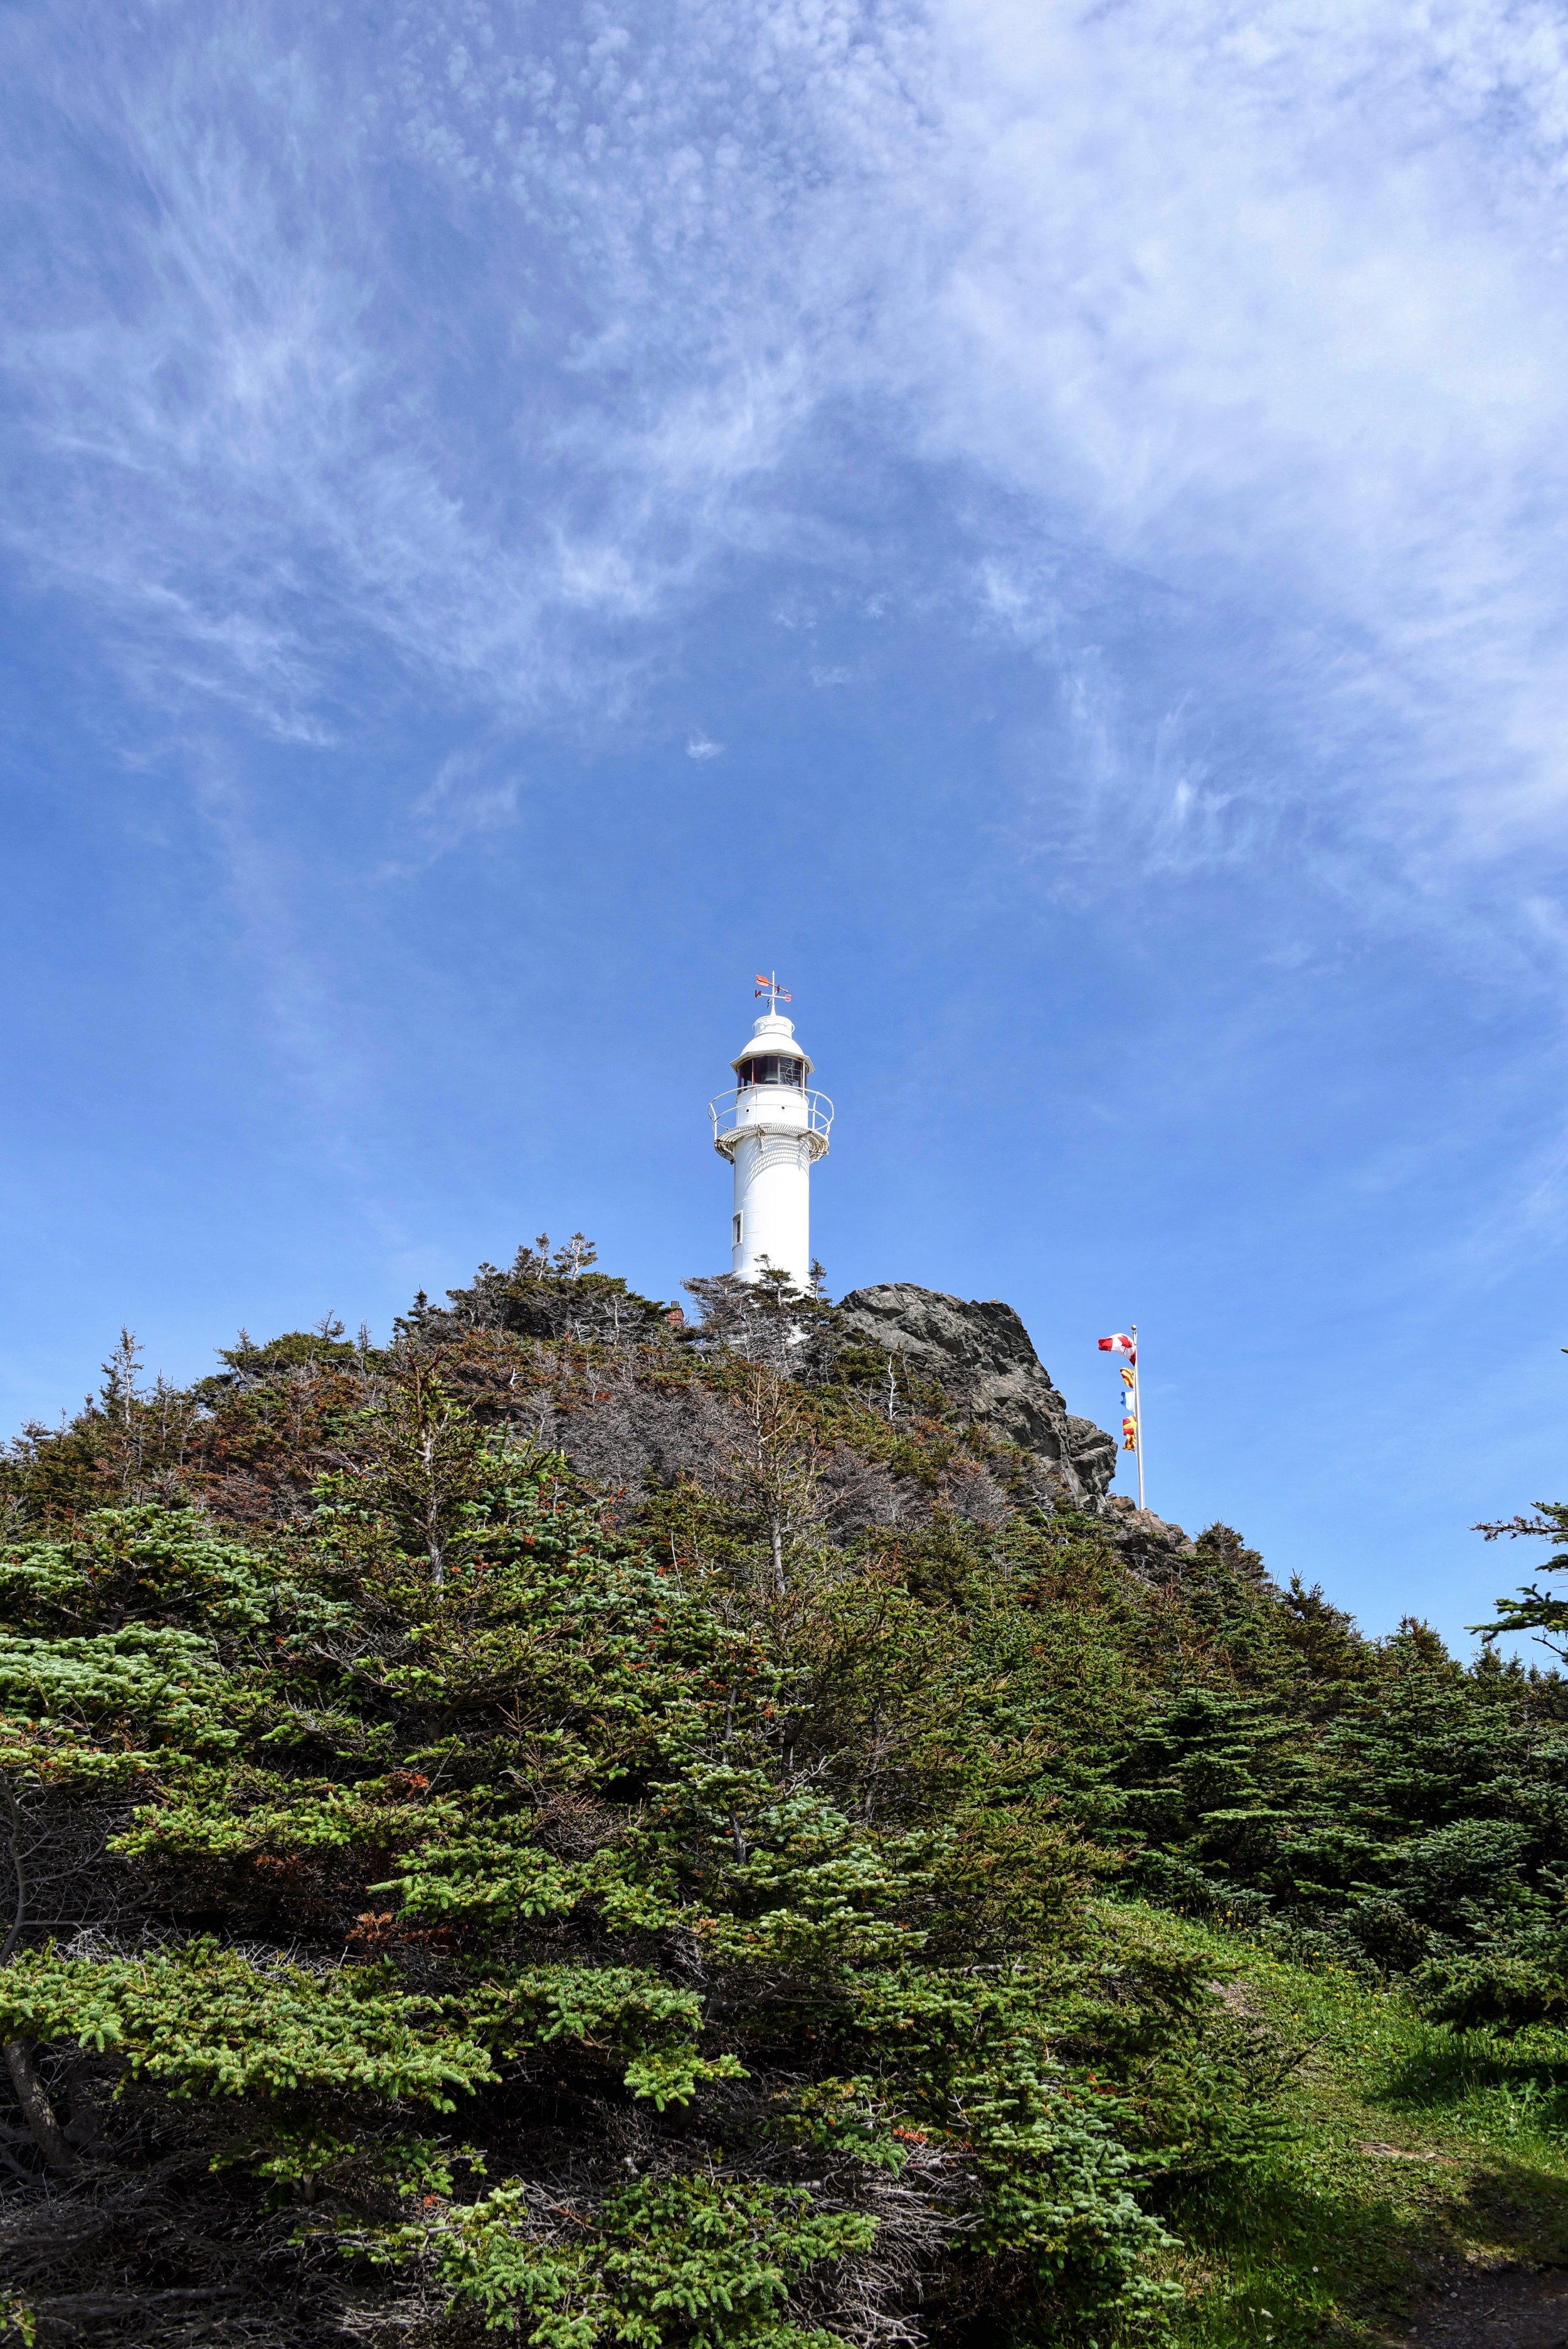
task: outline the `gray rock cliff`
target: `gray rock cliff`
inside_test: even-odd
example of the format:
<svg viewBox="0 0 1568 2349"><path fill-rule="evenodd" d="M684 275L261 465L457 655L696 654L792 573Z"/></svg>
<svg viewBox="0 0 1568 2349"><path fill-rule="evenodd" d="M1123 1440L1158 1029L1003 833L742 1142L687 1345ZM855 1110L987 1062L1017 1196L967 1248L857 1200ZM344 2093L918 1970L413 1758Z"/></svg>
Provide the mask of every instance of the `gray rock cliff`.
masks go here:
<svg viewBox="0 0 1568 2349"><path fill-rule="evenodd" d="M894 1281L856 1290L842 1299L839 1309L852 1338L903 1360L913 1372L941 1386L965 1417L1016 1444L1041 1463L1044 1485L1063 1499L1098 1509L1116 1470L1116 1438L1089 1421L1068 1413L1014 1309L1000 1301L968 1301L907 1283Z"/></svg>

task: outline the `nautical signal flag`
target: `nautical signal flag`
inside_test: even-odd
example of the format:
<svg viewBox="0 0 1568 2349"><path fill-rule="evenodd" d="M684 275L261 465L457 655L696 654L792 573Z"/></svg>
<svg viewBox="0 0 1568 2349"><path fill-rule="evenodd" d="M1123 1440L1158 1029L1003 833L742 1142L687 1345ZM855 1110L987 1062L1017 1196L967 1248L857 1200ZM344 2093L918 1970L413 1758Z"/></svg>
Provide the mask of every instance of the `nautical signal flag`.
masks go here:
<svg viewBox="0 0 1568 2349"><path fill-rule="evenodd" d="M1122 1390L1121 1450L1125 1453L1136 1457L1139 1508L1145 1506L1144 1484L1144 1462L1141 1439L1140 1391L1137 1348L1137 1326L1130 1332L1118 1331L1098 1340L1099 1350L1126 1358L1118 1366Z"/></svg>

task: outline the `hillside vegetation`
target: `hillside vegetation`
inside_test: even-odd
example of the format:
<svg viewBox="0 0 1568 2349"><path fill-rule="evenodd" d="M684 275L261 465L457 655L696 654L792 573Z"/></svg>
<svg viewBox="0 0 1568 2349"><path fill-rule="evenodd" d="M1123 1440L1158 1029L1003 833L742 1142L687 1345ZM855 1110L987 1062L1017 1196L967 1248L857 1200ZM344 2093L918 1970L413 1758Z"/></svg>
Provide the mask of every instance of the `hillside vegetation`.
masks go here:
<svg viewBox="0 0 1568 2349"><path fill-rule="evenodd" d="M960 1418L940 1387L852 1339L821 1299L698 1281L690 1320L596 1271L583 1243L528 1249L436 1308L421 1297L384 1350L338 1326L233 1345L192 1389L144 1382L129 1337L74 1421L23 1433L0 1466L0 2323L12 2339L206 2344L469 2343L494 2329L547 2348L1374 2341L1422 2286L1474 2259L1568 2260L1568 1684L1490 1655L1465 1668L1418 1623L1371 1642L1315 1590L1277 1588L1235 1532L1216 1525L1180 1558L1140 1550L1122 1520L1049 1506L1025 1454ZM1552 1630L1557 1603L1534 1594L1512 1616Z"/></svg>

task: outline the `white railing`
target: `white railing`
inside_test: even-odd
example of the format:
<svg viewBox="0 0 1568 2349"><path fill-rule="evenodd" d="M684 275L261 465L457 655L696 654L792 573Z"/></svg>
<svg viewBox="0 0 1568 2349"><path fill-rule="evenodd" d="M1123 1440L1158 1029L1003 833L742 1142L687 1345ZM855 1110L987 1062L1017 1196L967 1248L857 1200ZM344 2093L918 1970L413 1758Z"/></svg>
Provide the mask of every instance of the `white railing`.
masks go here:
<svg viewBox="0 0 1568 2349"><path fill-rule="evenodd" d="M727 1153L738 1139L749 1132L799 1133L812 1136L820 1145L814 1155L826 1149L834 1111L832 1102L824 1094L813 1092L802 1092L794 1088L750 1085L730 1089L709 1102L715 1148ZM742 1116L739 1106L744 1100L758 1103L761 1095L769 1092L789 1094L791 1111L798 1100L804 1102L804 1116L779 1115L758 1107L755 1114Z"/></svg>

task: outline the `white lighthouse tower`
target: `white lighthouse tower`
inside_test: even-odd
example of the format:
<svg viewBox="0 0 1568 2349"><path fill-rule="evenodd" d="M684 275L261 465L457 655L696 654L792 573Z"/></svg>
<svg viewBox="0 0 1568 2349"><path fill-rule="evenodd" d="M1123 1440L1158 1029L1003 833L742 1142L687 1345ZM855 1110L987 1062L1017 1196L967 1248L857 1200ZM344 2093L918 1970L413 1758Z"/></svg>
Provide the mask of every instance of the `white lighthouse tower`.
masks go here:
<svg viewBox="0 0 1568 2349"><path fill-rule="evenodd" d="M731 1230L731 1269L751 1280L769 1268L784 1271L802 1291L810 1286L811 1259L809 1207L810 1167L828 1152L833 1104L823 1095L806 1089L813 1063L795 1037L793 1022L778 1012L778 1001L791 999L773 975L758 979L756 993L769 998L769 1010L755 1022L752 1037L732 1062L738 1085L710 1103L715 1148L734 1165L734 1192Z"/></svg>

